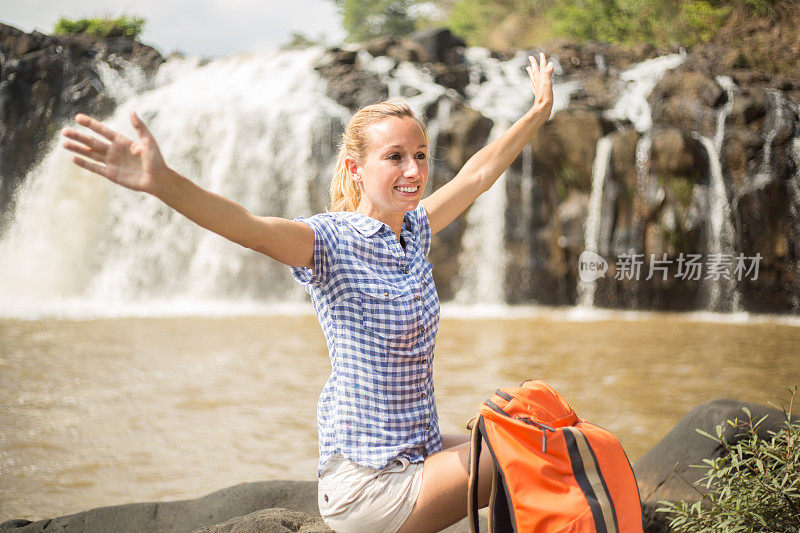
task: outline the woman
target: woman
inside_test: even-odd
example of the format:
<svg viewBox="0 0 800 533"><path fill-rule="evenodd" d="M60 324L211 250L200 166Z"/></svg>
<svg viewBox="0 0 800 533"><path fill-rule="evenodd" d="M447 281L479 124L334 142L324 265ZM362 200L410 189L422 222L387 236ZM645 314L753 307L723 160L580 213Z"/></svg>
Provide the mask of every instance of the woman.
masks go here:
<svg viewBox="0 0 800 533"><path fill-rule="evenodd" d="M503 134L474 155L451 181L423 200L428 174L428 142L425 129L404 102L392 101L368 106L356 112L344 133L331 190L331 211L311 217L292 220L255 216L236 203L204 190L166 166L152 134L133 111L130 118L140 140L135 143L88 116L76 115L77 122L99 134L101 139L65 127L63 147L83 157L73 156L73 163L130 189L150 193L196 223L232 241L262 253L293 268L293 275L310 293L330 351L332 371L318 402L319 449L319 507L325 522L337 532L416 532L440 530L466 516L468 436L439 434L430 367L438 324L439 304L426 256L433 235L445 227L498 179L549 116L553 105L552 66L541 53L527 68L536 98L530 110ZM491 475L481 471L479 498L484 506L487 502ZM489 460L481 460L482 467L490 468Z"/></svg>

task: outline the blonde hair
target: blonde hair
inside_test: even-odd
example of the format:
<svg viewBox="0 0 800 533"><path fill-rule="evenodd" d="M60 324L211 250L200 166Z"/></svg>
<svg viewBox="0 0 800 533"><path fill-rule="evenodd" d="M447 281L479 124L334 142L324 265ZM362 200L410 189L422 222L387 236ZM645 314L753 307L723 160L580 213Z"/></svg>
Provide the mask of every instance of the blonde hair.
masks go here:
<svg viewBox="0 0 800 533"><path fill-rule="evenodd" d="M349 157L355 160L358 164L363 164L367 154L367 142L366 131L368 127L391 117L403 118L407 117L412 119L421 127L427 145L428 141L426 129L407 103L401 99L393 99L360 108L350 120L343 134L338 153L336 165L330 188L331 203L329 211L356 211L361 198L361 190L356 182L352 178L345 164L345 159Z"/></svg>

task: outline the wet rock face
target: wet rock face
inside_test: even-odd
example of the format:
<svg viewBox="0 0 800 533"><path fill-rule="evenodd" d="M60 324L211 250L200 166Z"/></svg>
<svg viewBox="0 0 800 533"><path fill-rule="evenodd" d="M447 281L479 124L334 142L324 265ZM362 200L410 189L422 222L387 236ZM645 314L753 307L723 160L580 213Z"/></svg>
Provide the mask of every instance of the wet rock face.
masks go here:
<svg viewBox="0 0 800 533"><path fill-rule="evenodd" d="M800 82L791 69L777 76L757 67L737 50L719 44L698 46L686 53L684 62L655 79L646 100L626 103L629 109L641 105L651 114L652 128L610 112L628 94L630 78L623 75L627 68L676 50L659 50L646 45L630 48L600 43L557 42L544 47L549 55L558 59L562 71L557 81L577 84L567 108L554 114L529 144L526 165L522 156L512 163L506 186L507 200L504 225L507 266L503 296L506 301L566 305L576 303L579 255L583 251L596 165L598 140L611 134L611 149L601 192L597 250L609 263L608 277L597 281L594 304L606 307L687 310L708 308L707 282L702 279L676 279L680 254L739 254L762 259L758 278L737 283L743 311L800 312L800 127ZM9 213L1 205L62 124L80 110L104 117L116 104L105 92L95 64L97 60L117 69L127 61L153 73L163 59L153 50L123 38L94 42L84 36L65 38L26 33L0 24L0 119L1 176L0 212ZM388 98L390 85L399 80L397 93L411 99L430 89L401 78L399 66L413 63L421 77L438 85L424 105L425 117L436 122L435 170L429 181L433 190L450 181L471 155L486 143L494 118L469 108L470 99L495 73L478 59L465 60L464 43L444 29L431 29L405 37L381 37L349 49L331 48L320 57L314 69L328 82L328 95L351 111ZM453 298L459 284L461 241L468 227L463 215L436 236L431 258L442 299ZM615 279L617 261L625 254L643 255L639 279ZM667 279L647 275L651 255L673 262ZM721 223L732 227L733 236L724 243L713 243ZM485 60L508 60L514 55L492 53ZM721 186L714 185L714 175L720 174Z"/></svg>
<svg viewBox="0 0 800 533"><path fill-rule="evenodd" d="M164 60L156 50L128 38L122 37L95 41L87 35L67 36L48 36L35 31L29 34L0 22L0 151L4 155L0 160L0 174L2 181L0 188L0 212L7 211L4 207L19 182L27 173L33 163L39 159L45 146L60 128L78 112L89 113L102 118L108 115L117 104L105 91L96 63L103 62L117 70L127 63L137 66L152 75Z"/></svg>
<svg viewBox="0 0 800 533"><path fill-rule="evenodd" d="M384 100L388 97L388 89L385 83L381 81L377 74L365 71L357 61L357 52L333 48L328 50L315 66L315 70L328 81L328 96L340 104L354 112L364 106Z"/></svg>

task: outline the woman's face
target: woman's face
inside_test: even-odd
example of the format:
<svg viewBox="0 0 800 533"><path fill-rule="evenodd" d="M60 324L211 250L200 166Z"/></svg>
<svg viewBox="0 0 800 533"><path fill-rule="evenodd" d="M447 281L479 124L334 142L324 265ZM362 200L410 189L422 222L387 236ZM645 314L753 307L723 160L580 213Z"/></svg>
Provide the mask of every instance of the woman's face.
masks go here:
<svg viewBox="0 0 800 533"><path fill-rule="evenodd" d="M411 118L391 117L380 122L370 125L366 130L367 146L366 158L362 165L350 164L356 171L355 180L361 183L362 193L358 211L391 225L391 221L401 220L405 212L412 211L418 206L428 178L427 146L425 137L419 125Z"/></svg>

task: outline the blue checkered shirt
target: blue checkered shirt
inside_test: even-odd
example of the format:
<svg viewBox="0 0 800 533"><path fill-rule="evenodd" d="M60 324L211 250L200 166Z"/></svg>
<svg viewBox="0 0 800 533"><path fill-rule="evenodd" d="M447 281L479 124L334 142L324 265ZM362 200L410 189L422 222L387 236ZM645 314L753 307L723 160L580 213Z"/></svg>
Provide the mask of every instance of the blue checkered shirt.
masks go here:
<svg viewBox="0 0 800 533"><path fill-rule="evenodd" d="M318 474L328 458L337 453L363 466L382 468L399 456L406 457L412 462L420 462L428 455L442 449L432 378L432 366L440 306L432 275L432 266L425 258L430 248L432 230L422 205L406 213L401 230L405 251L389 226L368 216L352 212L330 212L296 220L308 224L314 231L314 270L302 267L292 268L292 273L310 295L325 337L333 369L320 395L317 410L320 455Z"/></svg>

